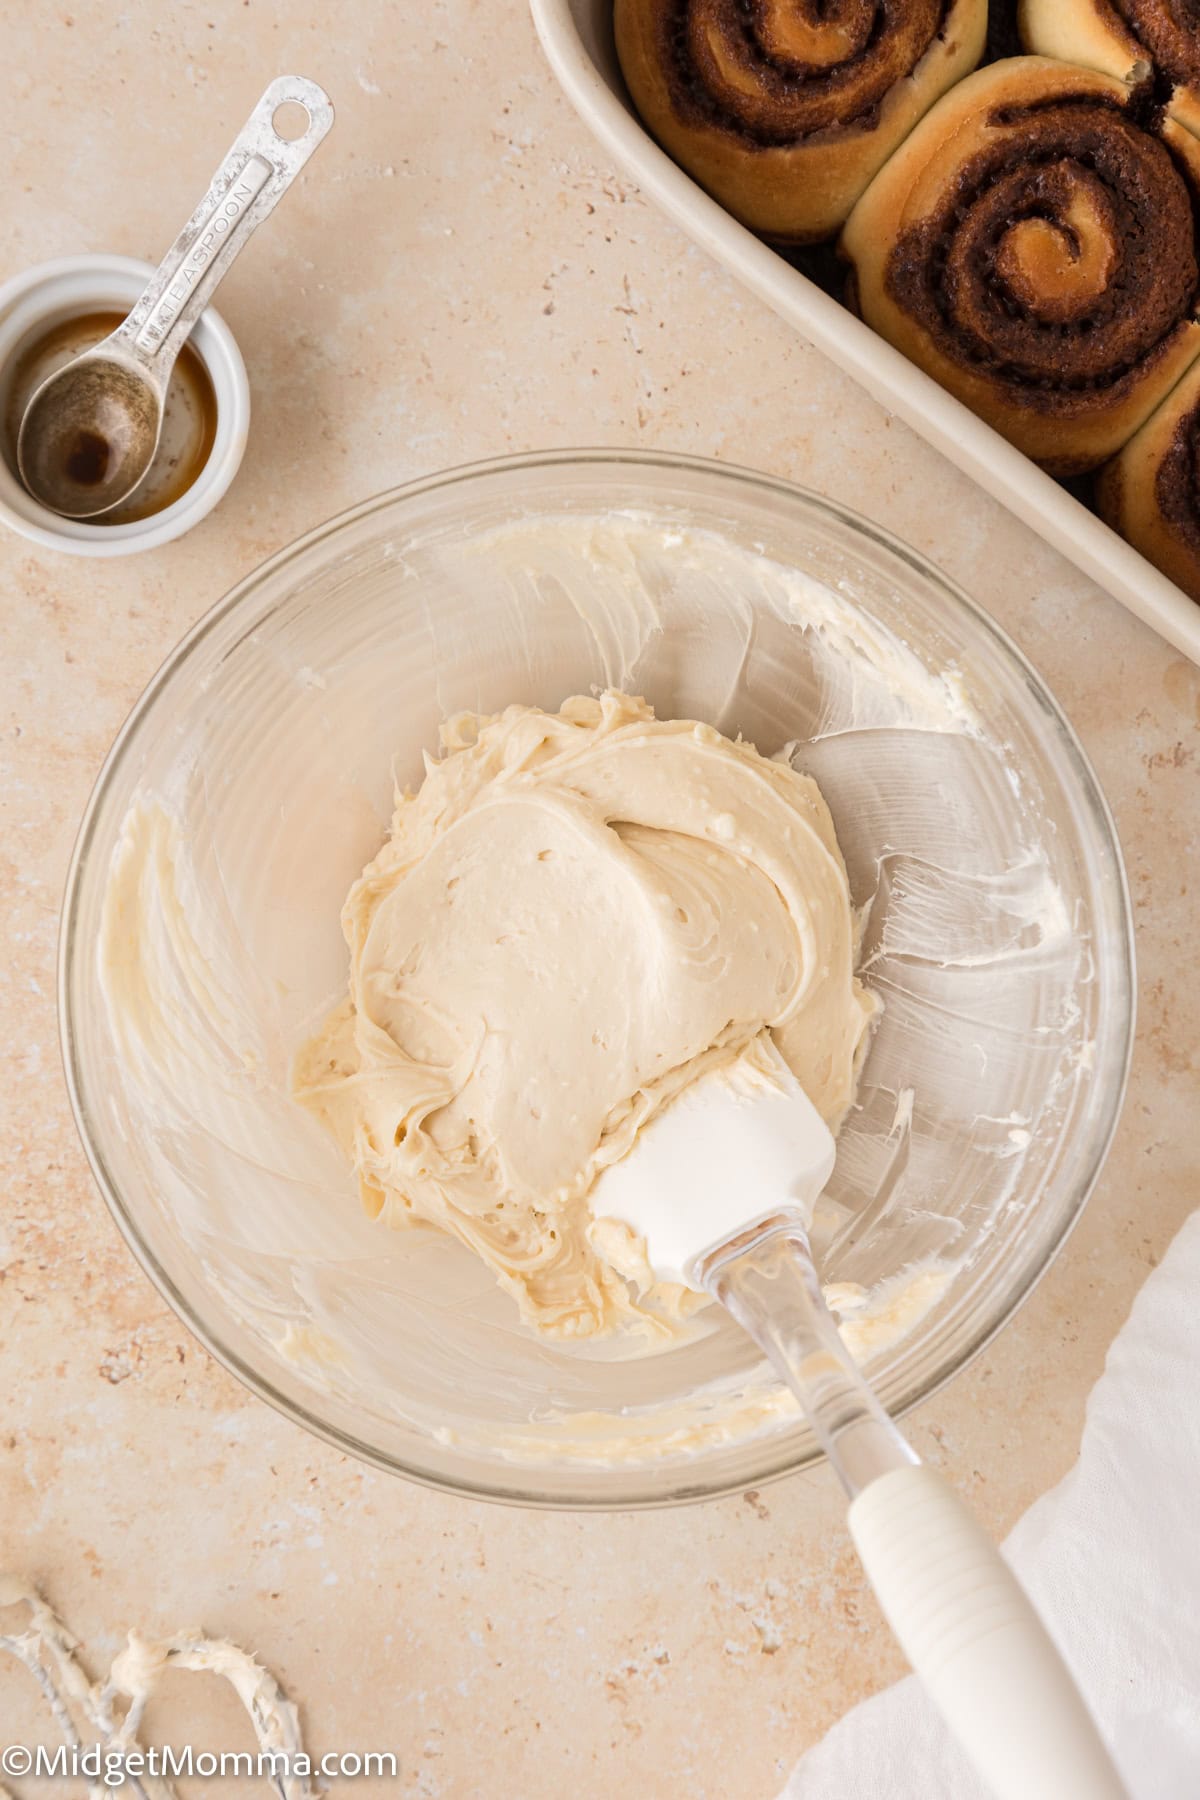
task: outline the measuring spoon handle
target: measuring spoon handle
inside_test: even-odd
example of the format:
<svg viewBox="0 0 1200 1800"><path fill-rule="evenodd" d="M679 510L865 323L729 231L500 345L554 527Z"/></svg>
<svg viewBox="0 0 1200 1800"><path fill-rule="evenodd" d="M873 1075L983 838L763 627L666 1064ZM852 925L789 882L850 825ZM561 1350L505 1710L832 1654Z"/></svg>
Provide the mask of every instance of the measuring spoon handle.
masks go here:
<svg viewBox="0 0 1200 1800"><path fill-rule="evenodd" d="M287 74L274 80L266 89L212 179L208 189L124 322L110 340L136 361L161 391L184 340L240 250L286 191L334 123L334 109L327 94L315 81ZM274 115L288 102L299 104L307 115L308 125L301 135L287 140L275 129Z"/></svg>

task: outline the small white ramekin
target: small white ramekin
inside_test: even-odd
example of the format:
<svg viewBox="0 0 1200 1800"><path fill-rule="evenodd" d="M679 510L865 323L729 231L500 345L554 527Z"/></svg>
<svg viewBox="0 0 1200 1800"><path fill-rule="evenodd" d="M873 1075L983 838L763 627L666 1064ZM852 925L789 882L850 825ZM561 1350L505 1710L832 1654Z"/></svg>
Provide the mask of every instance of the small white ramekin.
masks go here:
<svg viewBox="0 0 1200 1800"><path fill-rule="evenodd" d="M216 432L209 458L190 488L169 506L145 519L112 525L63 519L33 499L0 455L0 523L43 547L77 556L114 557L157 547L182 535L213 509L229 487L242 461L249 426L250 394L244 362L230 329L211 306L197 322L189 340L208 371L216 399ZM129 310L153 272L152 264L119 255L89 254L60 259L29 269L0 286L0 393L10 360L42 323L48 330L58 320L89 311Z"/></svg>

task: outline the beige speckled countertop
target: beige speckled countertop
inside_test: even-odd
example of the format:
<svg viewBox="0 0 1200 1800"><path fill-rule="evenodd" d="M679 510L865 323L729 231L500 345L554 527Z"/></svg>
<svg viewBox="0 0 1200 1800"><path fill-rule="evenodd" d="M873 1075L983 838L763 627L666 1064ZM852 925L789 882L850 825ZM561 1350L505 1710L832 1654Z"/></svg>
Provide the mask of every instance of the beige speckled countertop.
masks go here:
<svg viewBox="0 0 1200 1800"><path fill-rule="evenodd" d="M75 825L105 749L142 686L185 627L262 556L366 494L445 465L527 447L633 443L716 455L794 478L856 506L932 555L1007 627L1047 678L1080 731L1115 810L1136 903L1141 1007L1133 1082L1115 1148L1088 1212L1058 1264L992 1349L912 1420L918 1447L959 1482L997 1535L1073 1461L1085 1398L1133 1295L1200 1193L1196 1167L1198 999L1181 969L1194 954L1200 676L737 287L614 175L556 90L519 0L437 0L404 9L367 0L339 16L302 0L276 10L252 0L25 8L0 6L0 120L5 172L0 275L76 250L158 255L269 77L290 68L318 77L335 98L339 123L303 181L228 278L219 303L245 351L255 410L244 470L220 510L183 542L126 562L87 564L0 539L3 711L3 1184L0 1190L0 1560L36 1576L104 1667L129 1623L161 1630L199 1621L258 1650L302 1703L314 1749L395 1748L400 1780L358 1782L357 1795L555 1797L628 1791L769 1798L804 1746L900 1667L853 1559L833 1481L825 1471L722 1503L640 1516L554 1517L454 1501L359 1468L250 1399L189 1337L131 1261L90 1179L67 1108L55 1038L54 963L59 899ZM248 1748L248 1729L216 1681L182 1690L194 1744ZM0 1738L52 1741L27 1676L0 1663Z"/></svg>

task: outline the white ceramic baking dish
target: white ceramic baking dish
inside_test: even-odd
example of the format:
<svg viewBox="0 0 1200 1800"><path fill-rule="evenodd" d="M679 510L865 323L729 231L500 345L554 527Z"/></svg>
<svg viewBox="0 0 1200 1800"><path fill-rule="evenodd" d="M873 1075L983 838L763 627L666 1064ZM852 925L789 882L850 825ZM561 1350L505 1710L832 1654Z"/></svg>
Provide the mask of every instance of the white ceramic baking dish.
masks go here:
<svg viewBox="0 0 1200 1800"><path fill-rule="evenodd" d="M872 393L1173 646L1200 664L1200 608L1073 496L825 292L735 220L662 152L637 120L626 95L612 41L612 0L529 0L535 26L552 67L569 99L616 162L700 245Z"/></svg>

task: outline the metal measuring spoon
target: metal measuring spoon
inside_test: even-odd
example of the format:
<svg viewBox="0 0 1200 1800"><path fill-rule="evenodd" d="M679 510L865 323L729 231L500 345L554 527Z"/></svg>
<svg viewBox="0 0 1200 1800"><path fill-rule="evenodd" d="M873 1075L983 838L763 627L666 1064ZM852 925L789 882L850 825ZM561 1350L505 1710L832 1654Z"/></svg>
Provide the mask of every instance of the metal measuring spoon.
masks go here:
<svg viewBox="0 0 1200 1800"><path fill-rule="evenodd" d="M326 93L315 83L299 76L283 76L271 82L213 178L209 189L124 322L109 336L45 380L31 396L21 421L17 442L18 471L32 497L67 519L93 518L113 508L130 495L148 472L159 443L167 391L176 356L227 270L258 224L269 214L333 124L334 110ZM289 103L300 106L308 119L305 131L290 139L281 135L274 122L278 110Z"/></svg>

